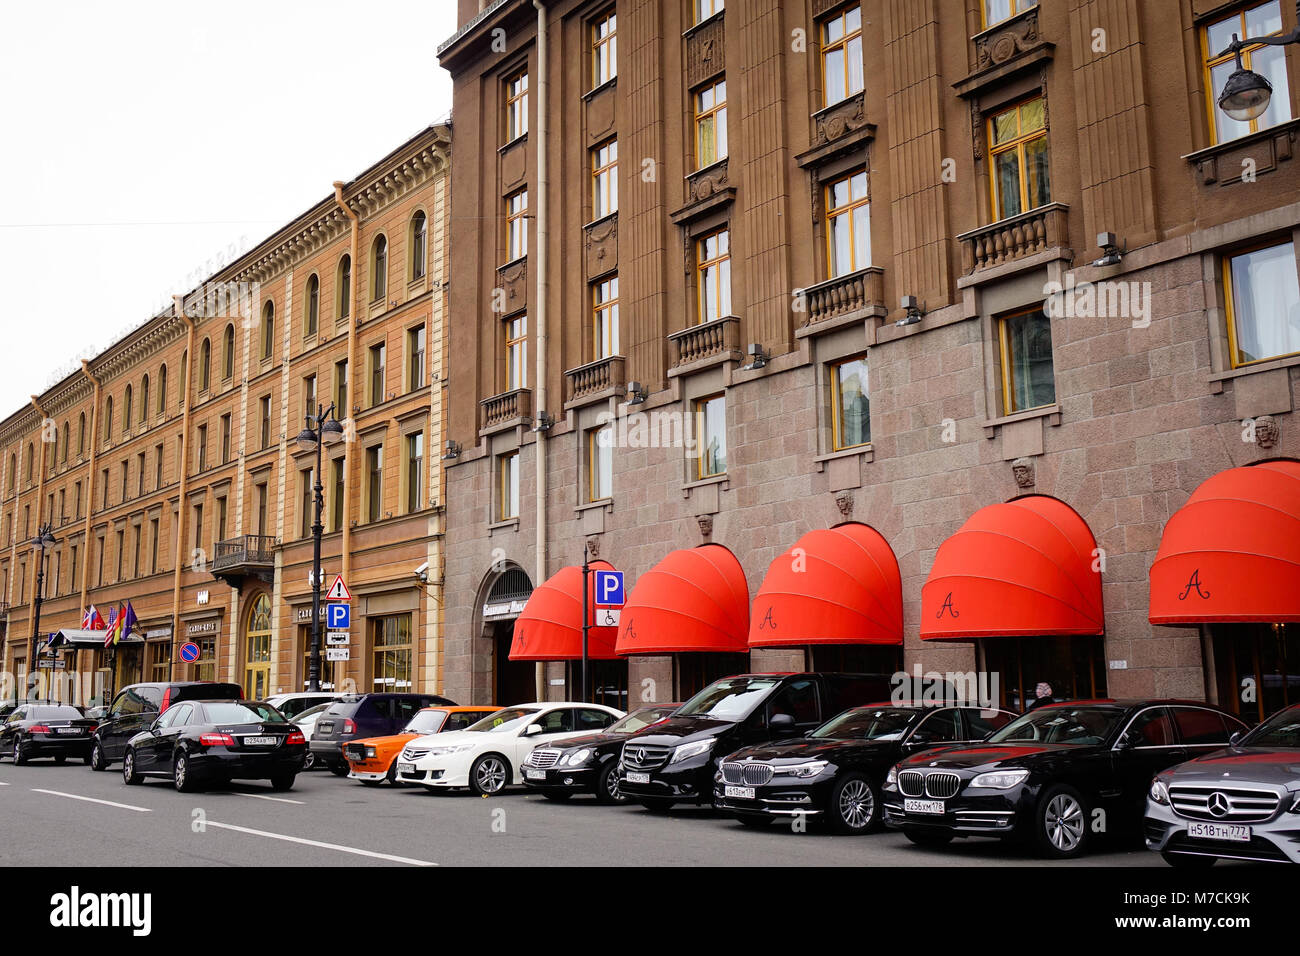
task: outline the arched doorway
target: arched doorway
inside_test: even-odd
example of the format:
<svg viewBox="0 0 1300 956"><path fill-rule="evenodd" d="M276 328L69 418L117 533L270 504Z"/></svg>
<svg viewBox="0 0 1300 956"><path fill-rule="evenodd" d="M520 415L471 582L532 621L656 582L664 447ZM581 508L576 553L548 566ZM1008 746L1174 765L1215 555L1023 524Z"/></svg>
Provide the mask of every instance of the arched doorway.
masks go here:
<svg viewBox="0 0 1300 956"><path fill-rule="evenodd" d="M253 700L265 699L269 694L271 670L271 647L272 635L271 602L267 594L262 593L252 603L245 630L245 664L244 693L246 698Z"/></svg>
<svg viewBox="0 0 1300 956"><path fill-rule="evenodd" d="M482 637L491 642L489 651L492 669L489 686L491 690L491 702L503 706L529 702L537 699L536 678L536 665L530 661L510 660L510 650L513 639L515 622L531 594L533 589L529 576L523 569L512 565L500 573L491 584L482 606Z"/></svg>

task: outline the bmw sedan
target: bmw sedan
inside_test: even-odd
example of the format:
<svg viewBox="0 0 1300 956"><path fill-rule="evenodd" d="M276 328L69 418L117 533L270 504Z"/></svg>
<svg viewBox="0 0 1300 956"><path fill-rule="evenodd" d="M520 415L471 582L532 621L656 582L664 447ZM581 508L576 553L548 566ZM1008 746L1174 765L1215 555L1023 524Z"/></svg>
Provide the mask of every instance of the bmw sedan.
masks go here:
<svg viewBox="0 0 1300 956"><path fill-rule="evenodd" d="M1195 756L1223 747L1233 733L1246 730L1240 719L1197 701L1147 699L1078 701L1039 706L978 744L933 750L901 760L888 774L882 792L886 824L901 829L912 842L922 845L944 844L959 836L1019 837L1033 842L1042 854L1056 859L1082 855L1095 836L1139 832L1147 792L1156 773Z"/></svg>

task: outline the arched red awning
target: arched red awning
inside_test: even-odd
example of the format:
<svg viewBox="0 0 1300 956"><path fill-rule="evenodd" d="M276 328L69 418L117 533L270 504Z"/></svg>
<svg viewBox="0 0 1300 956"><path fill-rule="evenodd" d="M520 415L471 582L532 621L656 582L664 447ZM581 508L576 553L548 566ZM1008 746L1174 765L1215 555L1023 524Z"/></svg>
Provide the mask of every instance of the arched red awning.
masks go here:
<svg viewBox="0 0 1300 956"><path fill-rule="evenodd" d="M562 569L533 591L515 623L509 656L510 660L541 661L581 660L582 656L582 566L570 566ZM588 632L588 659L616 659L614 648L618 628L590 626ZM615 570L609 562L597 560L589 562L588 620L593 623L597 620L595 603L594 574L595 570Z"/></svg>
<svg viewBox="0 0 1300 956"><path fill-rule="evenodd" d="M931 571L922 589L921 638L928 640L963 640L992 636L1099 635L1105 632L1100 572L1094 570L1096 543L1088 525L1072 508L1057 499L1035 495L981 508L938 548Z"/></svg>
<svg viewBox="0 0 1300 956"><path fill-rule="evenodd" d="M1300 462L1274 461L1225 470L1204 481L1167 523L1149 575L1149 622L1176 625L1223 622L1300 622Z"/></svg>
<svg viewBox="0 0 1300 956"><path fill-rule="evenodd" d="M897 561L889 544L875 529L860 523L848 523L833 528L810 531L771 564L755 598L751 614L748 641L750 647L772 647L823 644L855 644L902 645L903 625L901 578Z"/></svg>
<svg viewBox="0 0 1300 956"><path fill-rule="evenodd" d="M748 652L749 592L743 569L734 554L726 547L713 543L672 552L639 578L624 607L618 631L616 651L619 655L695 652Z"/></svg>

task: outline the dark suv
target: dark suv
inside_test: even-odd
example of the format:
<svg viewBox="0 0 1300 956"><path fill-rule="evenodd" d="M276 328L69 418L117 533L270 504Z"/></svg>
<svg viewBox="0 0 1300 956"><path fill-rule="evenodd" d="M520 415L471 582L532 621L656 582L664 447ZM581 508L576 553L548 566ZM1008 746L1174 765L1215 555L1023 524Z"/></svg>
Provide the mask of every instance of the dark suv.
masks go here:
<svg viewBox="0 0 1300 956"><path fill-rule="evenodd" d="M323 762L335 775L346 776L350 770L342 753L343 744L354 739L397 734L421 708L432 706L456 706L453 701L437 695L408 693L371 693L369 694L344 696L326 708L317 719L310 742L310 751L316 761Z"/></svg>
<svg viewBox="0 0 1300 956"><path fill-rule="evenodd" d="M117 693L104 717L94 732L90 756L90 766L97 771L105 770L112 763L123 757L128 739L150 727L157 716L181 700L240 700L243 696L241 686L232 683L196 682L133 683Z"/></svg>
<svg viewBox="0 0 1300 956"><path fill-rule="evenodd" d="M713 799L715 773L722 758L743 747L801 736L842 711L874 701L890 699L893 688L890 674L807 673L781 674L739 675L716 681L687 701L671 718L629 738L622 749L618 791L652 810L663 810L678 802L708 803Z"/></svg>

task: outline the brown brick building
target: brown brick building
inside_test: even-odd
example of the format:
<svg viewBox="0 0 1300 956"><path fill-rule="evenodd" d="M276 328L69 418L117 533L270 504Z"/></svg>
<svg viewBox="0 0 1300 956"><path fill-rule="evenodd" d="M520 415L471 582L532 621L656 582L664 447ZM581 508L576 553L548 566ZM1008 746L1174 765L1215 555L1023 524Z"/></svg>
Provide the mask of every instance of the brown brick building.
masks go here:
<svg viewBox="0 0 1300 956"><path fill-rule="evenodd" d="M460 30L438 50L454 81L455 150L448 344L457 361L448 400L448 438L460 447L448 467L446 692L469 701L565 691L565 665L507 661L515 615L532 588L582 557L584 541L636 583L674 550L721 543L739 560L752 600L774 562L807 533L851 520L880 532L897 561L903 621L894 641L753 649L723 644L701 653L650 651L597 666L597 685L631 687L631 700L685 696L714 674L745 668L913 666L998 672L1004 701L1021 705L1045 679L1063 696L1162 694L1206 697L1254 714L1296 696L1299 607L1229 623L1185 615L1176 627L1150 623L1149 573L1167 525L1202 482L1235 466L1300 456L1294 409L1300 354L1296 251L1300 234L1300 47L1248 46L1244 61L1274 83L1268 112L1247 124L1231 121L1213 102L1233 64L1217 57L1233 34L1256 38L1295 28L1295 5L1281 0L1043 0L682 0L460 0ZM1011 510L980 511L1027 495L1056 499L1082 522L1067 541L1101 578L1094 627L1049 623L933 642L946 602L922 588L953 565L943 549L974 515L1004 522ZM669 441L636 439L633 425L657 414ZM1054 574L1082 595L1096 587L1056 563ZM989 566L1017 567L991 544ZM604 426L616 431L612 450L597 439ZM694 447L670 435L680 423Z"/></svg>
<svg viewBox="0 0 1300 956"><path fill-rule="evenodd" d="M319 405L337 404L349 440L323 448L325 585L342 572L353 593L350 661L322 666L326 682L354 681L359 689L431 689L441 686L442 473L435 451L443 441L444 291L447 275L450 129L430 126L189 293L182 304L152 318L0 424L1 580L6 610L4 663L25 691L34 644L57 631L80 628L84 608L93 604L104 614L130 600L140 620L136 639L109 652L88 646L59 652L81 703L106 684L173 677L230 680L261 696L304 688L310 633L314 453L299 451L294 439ZM38 566L44 560L39 641L32 634ZM203 652L196 665L181 664L176 652L188 640ZM42 552L30 544L46 522L56 542ZM427 563L427 585L412 573Z"/></svg>

